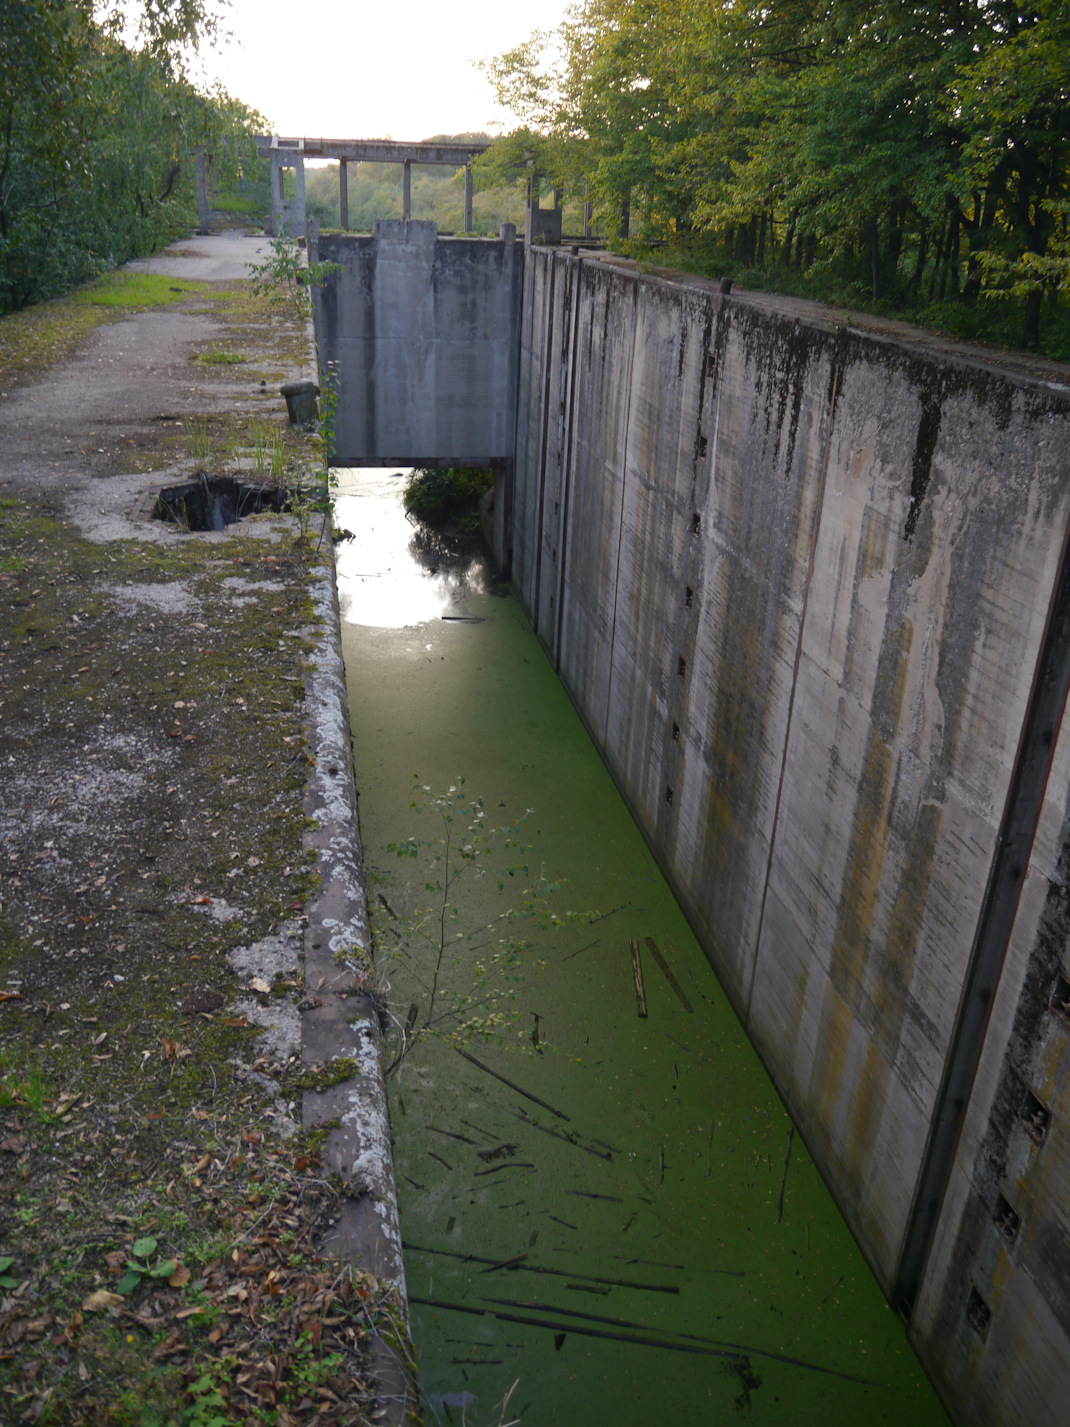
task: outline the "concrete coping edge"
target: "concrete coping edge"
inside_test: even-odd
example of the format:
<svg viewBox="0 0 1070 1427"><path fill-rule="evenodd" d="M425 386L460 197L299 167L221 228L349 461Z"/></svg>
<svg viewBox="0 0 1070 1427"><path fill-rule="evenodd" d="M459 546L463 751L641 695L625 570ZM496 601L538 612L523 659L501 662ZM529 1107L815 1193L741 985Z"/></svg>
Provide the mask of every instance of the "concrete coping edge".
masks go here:
<svg viewBox="0 0 1070 1427"><path fill-rule="evenodd" d="M381 1009L373 988L373 969L333 552L327 536L310 586L315 611L314 648L305 679L305 715L310 765L305 797L305 849L314 854L320 885L307 904L304 935L305 999L302 1003L301 1061L309 1067L343 1057L354 1061L357 1072L347 1080L303 1093L302 1116L305 1129L330 1126L321 1154L325 1171L341 1174L349 1196L323 1247L359 1269L370 1271L389 1292L391 1324L376 1334L370 1349L382 1423L411 1423L417 1402L387 1100L381 1057Z"/></svg>

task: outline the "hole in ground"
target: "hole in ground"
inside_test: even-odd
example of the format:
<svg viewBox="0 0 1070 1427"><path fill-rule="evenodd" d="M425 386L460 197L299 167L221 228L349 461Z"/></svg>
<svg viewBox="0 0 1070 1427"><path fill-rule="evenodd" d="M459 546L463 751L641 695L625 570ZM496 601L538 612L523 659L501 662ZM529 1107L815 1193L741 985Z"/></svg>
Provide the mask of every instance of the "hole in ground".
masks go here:
<svg viewBox="0 0 1070 1427"><path fill-rule="evenodd" d="M202 471L192 480L163 488L158 495L153 511L153 518L176 524L192 531L218 531L248 515L268 510L278 513L291 509L291 494L285 488L243 482L233 477L208 475Z"/></svg>

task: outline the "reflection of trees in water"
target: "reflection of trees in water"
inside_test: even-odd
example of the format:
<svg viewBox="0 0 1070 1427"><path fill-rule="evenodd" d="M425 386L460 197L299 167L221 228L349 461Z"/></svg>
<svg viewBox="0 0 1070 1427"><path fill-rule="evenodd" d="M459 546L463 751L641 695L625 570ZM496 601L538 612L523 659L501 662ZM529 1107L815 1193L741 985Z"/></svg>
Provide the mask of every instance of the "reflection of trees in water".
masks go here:
<svg viewBox="0 0 1070 1427"><path fill-rule="evenodd" d="M443 577L449 586L458 593L481 594L493 589L496 579L488 552L481 538L446 532L420 522L414 524L414 533L408 544L409 553L416 562L431 574Z"/></svg>

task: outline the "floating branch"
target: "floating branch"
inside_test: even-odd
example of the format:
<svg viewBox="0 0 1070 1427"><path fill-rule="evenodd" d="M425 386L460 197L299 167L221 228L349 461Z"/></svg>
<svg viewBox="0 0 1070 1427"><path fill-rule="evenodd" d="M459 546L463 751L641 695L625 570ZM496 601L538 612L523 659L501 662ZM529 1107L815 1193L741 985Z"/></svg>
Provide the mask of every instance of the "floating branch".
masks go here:
<svg viewBox="0 0 1070 1427"><path fill-rule="evenodd" d="M528 1092L497 1072L489 1068L469 1053L455 1046L456 1052L475 1066L510 1088L566 1122L570 1117L536 1096Z"/></svg>
<svg viewBox="0 0 1070 1427"><path fill-rule="evenodd" d="M780 1187L776 1216L776 1223L780 1224L782 1217L788 1169L791 1154L794 1131L794 1126L790 1126L789 1131L787 1150L784 1161L782 1179Z"/></svg>
<svg viewBox="0 0 1070 1427"><path fill-rule="evenodd" d="M647 936L645 940L647 946L684 1008L688 1013L693 1013L693 1009L687 997L653 938Z"/></svg>
<svg viewBox="0 0 1070 1427"><path fill-rule="evenodd" d="M645 1018L647 1014L638 941L630 940L630 948L638 1014L640 1018Z"/></svg>

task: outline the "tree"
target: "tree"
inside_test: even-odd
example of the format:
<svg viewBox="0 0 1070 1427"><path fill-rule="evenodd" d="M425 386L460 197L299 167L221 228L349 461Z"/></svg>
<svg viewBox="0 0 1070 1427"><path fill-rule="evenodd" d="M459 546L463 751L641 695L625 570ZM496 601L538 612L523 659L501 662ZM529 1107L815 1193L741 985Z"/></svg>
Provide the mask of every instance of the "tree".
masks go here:
<svg viewBox="0 0 1070 1427"><path fill-rule="evenodd" d="M805 0L588 0L554 34L542 33L485 65L502 101L520 112L526 127L501 142L536 152L540 142L552 149L557 170L583 177L611 234L696 248L745 268L838 271L851 290L899 307L951 296L968 308L984 295L1025 299L1025 343L1035 345L1042 297L1067 290L1067 202L1070 192L1070 11L1063 0L1034 0L1025 9L1004 0Z"/></svg>
<svg viewBox="0 0 1070 1427"><path fill-rule="evenodd" d="M94 19L91 0L0 0L0 313L62 290L138 253L150 250L175 232L194 201L192 150L199 145L228 169L247 161L250 125L261 119L223 94L199 95L182 74L182 50L213 31L217 21L202 0L148 0L141 19L142 44L134 50L120 41L114 19L102 25Z"/></svg>

